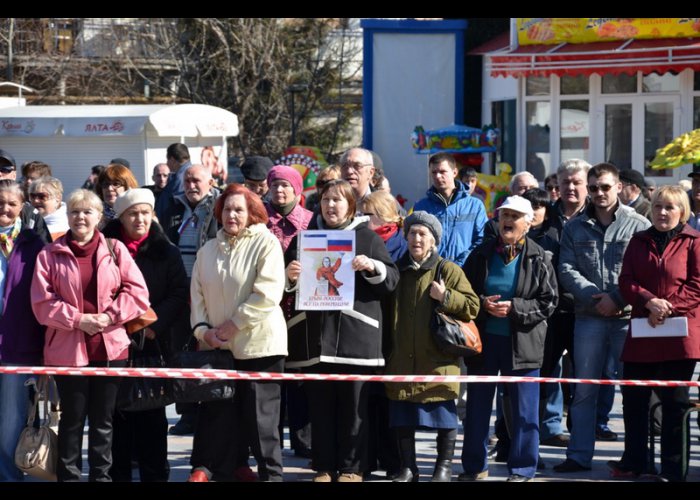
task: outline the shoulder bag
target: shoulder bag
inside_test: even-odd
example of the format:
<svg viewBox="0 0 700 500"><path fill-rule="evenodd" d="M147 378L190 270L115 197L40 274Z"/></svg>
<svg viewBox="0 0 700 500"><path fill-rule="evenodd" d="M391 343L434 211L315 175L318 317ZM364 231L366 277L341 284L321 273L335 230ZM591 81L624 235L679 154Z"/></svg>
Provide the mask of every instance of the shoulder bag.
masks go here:
<svg viewBox="0 0 700 500"><path fill-rule="evenodd" d="M446 354L454 356L469 357L482 353L482 345L478 329L473 320L467 321L460 320L442 311L439 304L435 300L436 304L431 317L430 330L433 339L439 350ZM441 277L442 270L446 261L443 259L438 263L434 279L438 282Z"/></svg>
<svg viewBox="0 0 700 500"><path fill-rule="evenodd" d="M39 379L36 389L33 403L30 407L26 427L21 433L15 450L14 459L16 467L31 476L46 480L55 482L57 478L56 474L58 455L58 440L56 432L51 428L51 413L49 409L49 399L48 382L49 376L43 375ZM44 418L37 428L34 424L35 417L38 412L39 400L43 397L44 403Z"/></svg>

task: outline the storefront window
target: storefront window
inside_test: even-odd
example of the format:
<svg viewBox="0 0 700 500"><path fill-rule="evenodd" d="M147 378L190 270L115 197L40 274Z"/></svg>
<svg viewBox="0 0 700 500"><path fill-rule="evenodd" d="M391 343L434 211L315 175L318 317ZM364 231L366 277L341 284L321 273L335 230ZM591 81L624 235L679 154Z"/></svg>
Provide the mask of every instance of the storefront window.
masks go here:
<svg viewBox="0 0 700 500"><path fill-rule="evenodd" d="M644 176L672 176L671 170L653 170L646 165L655 157L656 150L668 144L673 138L673 104L669 102L651 103L645 104L645 123L644 148L645 170Z"/></svg>
<svg viewBox="0 0 700 500"><path fill-rule="evenodd" d="M550 77L527 77L526 82L526 96L541 96L550 94Z"/></svg>
<svg viewBox="0 0 700 500"><path fill-rule="evenodd" d="M589 161L590 157L590 133L589 104L589 100L569 100L565 101L561 101L560 110L560 156L562 162L569 159L578 158Z"/></svg>
<svg viewBox="0 0 700 500"><path fill-rule="evenodd" d="M698 71L694 72L694 90L696 91L700 91L700 72L696 72Z"/></svg>
<svg viewBox="0 0 700 500"><path fill-rule="evenodd" d="M578 76L562 76L560 80L560 94L564 95L589 94L589 77L585 75L580 75Z"/></svg>
<svg viewBox="0 0 700 500"><path fill-rule="evenodd" d="M632 104L611 104L605 106L605 160L614 164L619 169L627 169L632 168Z"/></svg>
<svg viewBox="0 0 700 500"><path fill-rule="evenodd" d="M646 93L651 92L678 92L680 88L679 85L679 77L670 73L664 73L663 75L651 74L642 77L642 91Z"/></svg>
<svg viewBox="0 0 700 500"><path fill-rule="evenodd" d="M539 102L534 101L526 103L527 141L526 142L526 169L536 177L539 181L543 181L550 170L551 157L550 156L550 128L551 110L549 102Z"/></svg>
<svg viewBox="0 0 700 500"><path fill-rule="evenodd" d="M492 112L492 122L500 131L500 140L499 148L496 154L496 161L509 163L511 166L515 165L516 159L516 99L497 101L492 102L491 108Z"/></svg>
<svg viewBox="0 0 700 500"><path fill-rule="evenodd" d="M700 97L694 97L694 101L693 122L693 129L700 128Z"/></svg>
<svg viewBox="0 0 700 500"><path fill-rule="evenodd" d="M629 75L624 73L619 75L607 74L603 75L602 80L602 94L628 93L637 93L637 75Z"/></svg>

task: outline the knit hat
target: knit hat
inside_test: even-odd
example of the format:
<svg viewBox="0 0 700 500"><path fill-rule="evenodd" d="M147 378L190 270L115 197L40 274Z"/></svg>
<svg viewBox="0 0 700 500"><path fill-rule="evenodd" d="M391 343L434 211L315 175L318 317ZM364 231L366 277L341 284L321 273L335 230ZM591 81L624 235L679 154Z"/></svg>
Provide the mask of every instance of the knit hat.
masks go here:
<svg viewBox="0 0 700 500"><path fill-rule="evenodd" d="M261 181L266 179L269 171L273 165L272 161L268 157L260 156L249 156L244 161L240 168L244 178L256 181Z"/></svg>
<svg viewBox="0 0 700 500"><path fill-rule="evenodd" d="M129 169L131 168L130 163L129 161L123 158L117 157L119 158L115 158L110 161L110 164L116 164L121 165Z"/></svg>
<svg viewBox="0 0 700 500"><path fill-rule="evenodd" d="M149 204L153 209L155 204L155 198L153 193L150 189L142 188L134 188L126 191L117 197L113 207L117 217L119 217L130 207L137 204Z"/></svg>
<svg viewBox="0 0 700 500"><path fill-rule="evenodd" d="M286 181L290 183L294 190L295 195L300 195L303 190L303 180L299 172L293 167L282 165L276 165L271 169L267 175L267 184L271 187L273 181L278 179Z"/></svg>
<svg viewBox="0 0 700 500"><path fill-rule="evenodd" d="M407 238L411 226L415 224L423 225L429 229L434 237L436 246L439 245L442 235L442 227L440 221L433 215L424 211L415 211L404 220L404 233Z"/></svg>

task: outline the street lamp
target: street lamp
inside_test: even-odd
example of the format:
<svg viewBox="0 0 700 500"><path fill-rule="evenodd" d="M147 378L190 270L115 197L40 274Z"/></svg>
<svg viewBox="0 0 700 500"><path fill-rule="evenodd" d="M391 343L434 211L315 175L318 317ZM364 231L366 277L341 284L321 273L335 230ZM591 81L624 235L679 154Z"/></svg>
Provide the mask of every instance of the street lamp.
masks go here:
<svg viewBox="0 0 700 500"><path fill-rule="evenodd" d="M296 141L296 133L297 125L295 117L295 95L303 92L308 91L309 85L305 83L296 83L298 84L293 84L287 87L287 91L291 94L291 131L290 146L295 145Z"/></svg>

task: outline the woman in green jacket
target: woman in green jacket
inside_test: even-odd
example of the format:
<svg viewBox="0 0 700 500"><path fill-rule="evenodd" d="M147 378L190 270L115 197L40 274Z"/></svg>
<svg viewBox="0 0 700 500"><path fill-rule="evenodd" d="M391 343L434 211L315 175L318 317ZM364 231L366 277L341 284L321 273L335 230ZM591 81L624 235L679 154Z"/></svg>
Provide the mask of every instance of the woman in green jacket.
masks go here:
<svg viewBox="0 0 700 500"><path fill-rule="evenodd" d="M408 242L408 252L397 263L401 274L398 286L394 293L394 311L392 321L392 351L387 364L387 374L460 375L459 358L441 353L432 339L429 326L433 309L439 303L443 311L462 320L470 320L478 316L479 300L461 269L453 262L445 262L441 276L435 276L438 263L443 260L436 251L442 234L442 227L437 218L427 212L417 211L405 220L404 229ZM432 481L447 482L451 480L451 467L457 433L458 423L455 400L458 396L459 383L415 383L387 383L387 393L390 400L390 426L395 429L400 450L401 470L394 482L417 482L419 478L415 452L415 429L420 428L437 429L437 446L438 454Z"/></svg>

